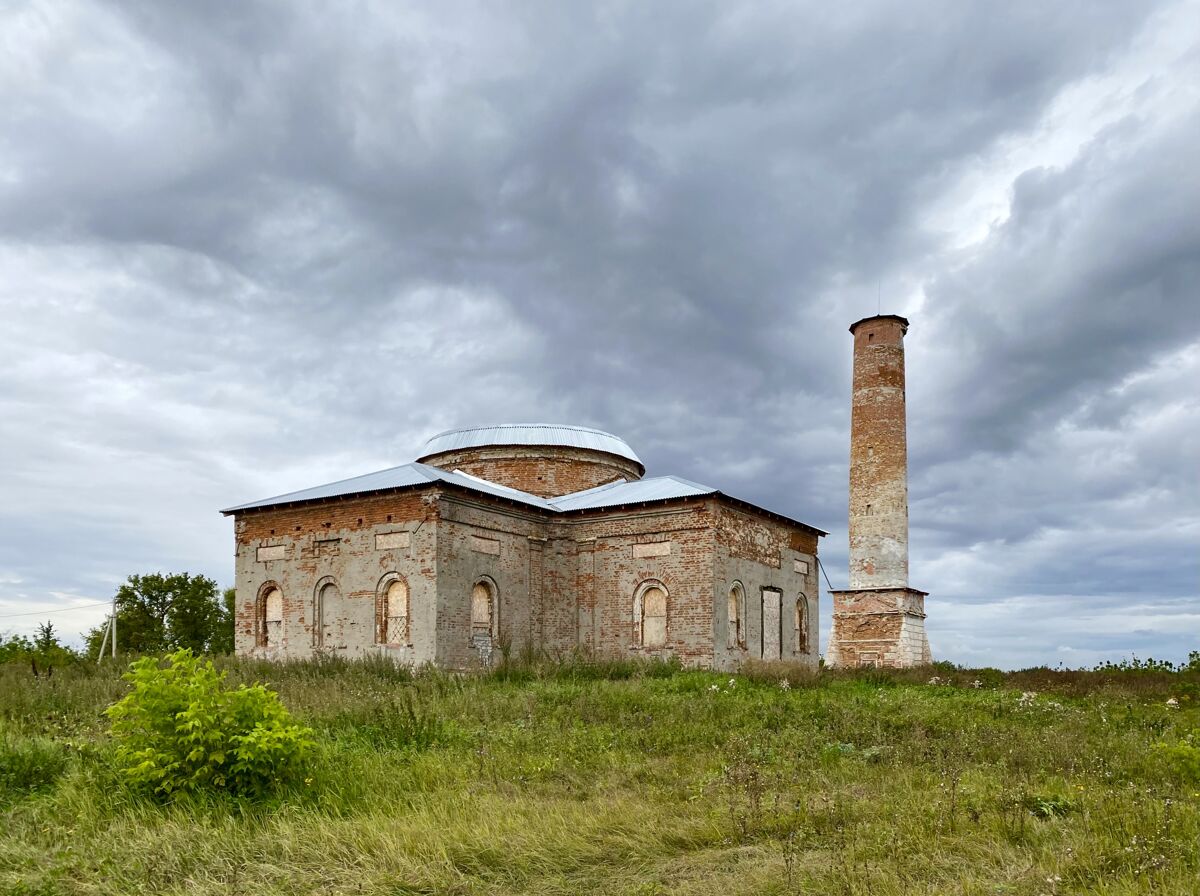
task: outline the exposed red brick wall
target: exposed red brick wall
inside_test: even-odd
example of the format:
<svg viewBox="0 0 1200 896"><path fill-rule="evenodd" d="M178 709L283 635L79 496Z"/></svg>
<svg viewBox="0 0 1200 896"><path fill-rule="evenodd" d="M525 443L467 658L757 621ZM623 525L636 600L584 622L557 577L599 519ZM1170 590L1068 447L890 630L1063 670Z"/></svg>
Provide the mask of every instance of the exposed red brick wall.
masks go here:
<svg viewBox="0 0 1200 896"><path fill-rule="evenodd" d="M376 527L391 522L417 519L434 513L430 503L424 500L424 493L414 491L380 495L372 495L320 503L242 512L235 516L235 536L237 544L242 545L278 537L348 531Z"/></svg>

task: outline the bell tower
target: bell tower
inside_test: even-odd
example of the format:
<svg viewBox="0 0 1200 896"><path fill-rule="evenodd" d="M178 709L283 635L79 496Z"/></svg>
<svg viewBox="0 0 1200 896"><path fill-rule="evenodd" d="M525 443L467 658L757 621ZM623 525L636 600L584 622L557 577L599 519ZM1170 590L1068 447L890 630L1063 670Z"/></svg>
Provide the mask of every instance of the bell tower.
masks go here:
<svg viewBox="0 0 1200 896"><path fill-rule="evenodd" d="M858 321L849 328L854 340L849 489L849 589L833 592L833 624L826 663L840 667L873 665L897 668L928 664L931 659L925 628L924 599L927 593L908 587L908 554L907 463L904 338L910 322L897 315L876 315Z"/></svg>

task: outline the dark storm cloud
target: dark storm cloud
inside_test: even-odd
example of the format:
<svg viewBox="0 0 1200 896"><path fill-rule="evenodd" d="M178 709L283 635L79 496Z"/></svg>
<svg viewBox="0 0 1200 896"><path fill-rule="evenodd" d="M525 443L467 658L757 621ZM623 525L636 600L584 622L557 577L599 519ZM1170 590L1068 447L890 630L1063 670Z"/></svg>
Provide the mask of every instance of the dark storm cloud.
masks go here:
<svg viewBox="0 0 1200 896"><path fill-rule="evenodd" d="M229 530L214 508L411 459L424 437L447 426L510 419L574 420L621 432L655 471L694 477L831 530L823 551L835 585L844 579L849 322L876 309L909 312L914 584L931 590L933 648L954 659L1013 663L1141 647L1068 620L1079 600L1111 622L1132 594L1164 619L1196 595L1197 490L1186 458L1200 425L1184 371L1196 372L1196 336L1177 323L1198 283L1197 177L1196 10L1192 3L974 6L949 3L801 7L795 4L438 4L435 10L281 4L57 4L8 11L0 73L0 265L7 390L0 398L6 543L0 554L0 612L52 603L49 594L106 595L129 571L188 566L230 580ZM1010 611L1005 643L985 642L975 623ZM1036 627L1014 600L1056 608L1058 623ZM1185 642L1165 628L1159 642L1179 656ZM965 214L988 195L1003 208ZM47 542L73 560L47 560Z"/></svg>

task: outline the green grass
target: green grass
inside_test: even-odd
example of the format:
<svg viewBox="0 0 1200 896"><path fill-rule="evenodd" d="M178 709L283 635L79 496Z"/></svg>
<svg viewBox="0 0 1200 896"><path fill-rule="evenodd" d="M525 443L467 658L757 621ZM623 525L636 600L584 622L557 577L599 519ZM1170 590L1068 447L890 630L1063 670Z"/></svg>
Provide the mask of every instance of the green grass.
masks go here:
<svg viewBox="0 0 1200 896"><path fill-rule="evenodd" d="M1200 781L1193 758L1200 747L1200 674L1145 670L1077 672L928 669L903 673L825 673L818 677L782 667L756 667L734 676L624 663L514 663L483 677L407 671L379 663L308 662L279 665L225 659L231 682L264 681L319 735L318 755L304 783L258 805L217 795L162 804L131 792L121 781L103 710L127 691L117 666L58 669L51 678L34 679L26 666L0 667L0 893L690 894L935 894L1196 893L1200 876Z"/></svg>

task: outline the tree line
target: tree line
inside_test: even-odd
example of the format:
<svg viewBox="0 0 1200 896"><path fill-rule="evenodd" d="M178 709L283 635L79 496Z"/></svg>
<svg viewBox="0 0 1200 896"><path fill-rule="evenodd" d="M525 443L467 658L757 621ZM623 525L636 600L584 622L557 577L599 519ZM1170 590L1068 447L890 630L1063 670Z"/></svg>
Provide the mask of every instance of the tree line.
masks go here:
<svg viewBox="0 0 1200 896"><path fill-rule="evenodd" d="M117 589L114 600L117 626L117 649L118 653L157 654L185 649L197 654L231 654L234 646L235 590L231 588L222 591L212 578L184 573L132 575ZM46 669L98 656L108 621L86 633L84 650L76 651L63 645L51 622L41 623L34 638L19 636L0 637L0 662L24 661Z"/></svg>

